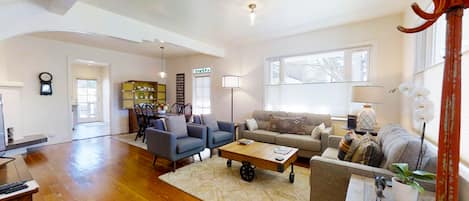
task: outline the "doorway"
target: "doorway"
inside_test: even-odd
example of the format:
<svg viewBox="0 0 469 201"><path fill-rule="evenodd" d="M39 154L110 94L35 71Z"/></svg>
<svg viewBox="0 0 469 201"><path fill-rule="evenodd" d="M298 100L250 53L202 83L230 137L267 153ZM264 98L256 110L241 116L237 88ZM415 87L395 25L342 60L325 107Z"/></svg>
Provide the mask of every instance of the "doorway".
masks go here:
<svg viewBox="0 0 469 201"><path fill-rule="evenodd" d="M100 99L101 95L98 89L98 81L94 79L93 80L81 79L77 79L76 82L77 89L78 121L79 123L98 122L98 115L102 115L98 103Z"/></svg>
<svg viewBox="0 0 469 201"><path fill-rule="evenodd" d="M109 64L99 63L94 61L82 60L76 60L70 64L70 76L72 91L72 104L73 134L72 139L77 140L103 136L110 135L110 89L109 68Z"/></svg>

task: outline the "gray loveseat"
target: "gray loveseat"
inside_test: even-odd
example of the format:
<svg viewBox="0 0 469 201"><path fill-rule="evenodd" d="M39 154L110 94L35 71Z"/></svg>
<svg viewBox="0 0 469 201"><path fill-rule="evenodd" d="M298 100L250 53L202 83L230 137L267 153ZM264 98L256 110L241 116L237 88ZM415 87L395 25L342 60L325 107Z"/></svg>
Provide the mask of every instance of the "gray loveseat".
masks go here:
<svg viewBox="0 0 469 201"><path fill-rule="evenodd" d="M328 136L333 134L331 129L329 132L322 132L318 140L309 135L314 128L322 123L324 123L327 128L332 126L331 116L327 115L304 113L296 113L272 111L254 111L252 116L257 122L259 129L252 131L247 130L246 124L241 124L239 130L239 139L245 138L257 141L285 146L294 147L299 149L298 156L309 158L315 155L320 155L325 148L327 148ZM290 134L274 132L269 130L271 116L282 117L305 117L305 126L306 134L303 135L299 134Z"/></svg>
<svg viewBox="0 0 469 201"><path fill-rule="evenodd" d="M384 155L384 158L380 167L375 167L339 160L337 159L339 142L343 138L340 136L329 136L328 143L328 147L321 156L315 156L311 158L310 165L311 172L310 179L310 187L311 185L310 198L311 201L323 200L334 201L341 201L345 200L350 176L354 174L368 177L383 176L389 178L394 175L390 170L390 165L397 162L408 163L410 168L414 170L417 159L420 146L420 140L417 136L409 134L406 130L397 125L386 125L378 133L378 141ZM423 169L430 172L436 172L437 155L434 151L424 146L425 151L422 165ZM427 189L433 191L434 189L434 183L426 183L422 185Z"/></svg>

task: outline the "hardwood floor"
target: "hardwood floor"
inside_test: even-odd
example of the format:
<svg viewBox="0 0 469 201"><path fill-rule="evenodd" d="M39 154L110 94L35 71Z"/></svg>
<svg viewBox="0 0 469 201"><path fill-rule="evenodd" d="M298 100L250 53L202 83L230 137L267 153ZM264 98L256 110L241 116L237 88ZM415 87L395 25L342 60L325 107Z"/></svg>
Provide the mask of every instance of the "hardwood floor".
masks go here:
<svg viewBox="0 0 469 201"><path fill-rule="evenodd" d="M33 177L40 185L39 193L34 195L34 201L59 201L64 200L69 201L73 200L82 201L132 201L155 200L172 200L176 201L187 200L199 200L158 179L160 175L168 172L170 166L168 161L158 160L156 168L152 166L152 155L142 149L120 142L109 137L100 137L91 139L75 141L68 143L46 146L25 156L25 161ZM191 163L191 158L178 162L178 167ZM189 183L191 178L187 178Z"/></svg>
<svg viewBox="0 0 469 201"><path fill-rule="evenodd" d="M159 176L170 171L170 162L163 159L158 159L156 167L152 167L153 156L144 150L108 137L85 139L62 144L46 146L25 155L25 161L33 177L40 185L39 193L34 195L34 201L129 201L160 200L189 201L198 199L158 179ZM194 162L189 158L178 162L178 168ZM301 159L294 164L308 167L308 159ZM209 153L204 151L203 158L209 158ZM188 178L187 183L191 180L196 178Z"/></svg>

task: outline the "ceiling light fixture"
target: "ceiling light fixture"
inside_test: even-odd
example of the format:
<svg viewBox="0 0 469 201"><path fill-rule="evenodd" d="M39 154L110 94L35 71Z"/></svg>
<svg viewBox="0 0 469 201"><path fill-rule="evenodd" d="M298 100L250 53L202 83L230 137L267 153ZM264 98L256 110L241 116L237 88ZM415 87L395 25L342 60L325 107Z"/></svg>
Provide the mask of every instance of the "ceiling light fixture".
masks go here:
<svg viewBox="0 0 469 201"><path fill-rule="evenodd" d="M160 56L161 64L161 68L160 77L164 79L165 78L166 78L165 66L164 51L164 47L162 46L160 47L161 51L161 58Z"/></svg>
<svg viewBox="0 0 469 201"><path fill-rule="evenodd" d="M251 11L250 14L250 25L252 26L256 25L255 24L256 13L255 12L256 4L252 3L253 4L249 4L248 6Z"/></svg>

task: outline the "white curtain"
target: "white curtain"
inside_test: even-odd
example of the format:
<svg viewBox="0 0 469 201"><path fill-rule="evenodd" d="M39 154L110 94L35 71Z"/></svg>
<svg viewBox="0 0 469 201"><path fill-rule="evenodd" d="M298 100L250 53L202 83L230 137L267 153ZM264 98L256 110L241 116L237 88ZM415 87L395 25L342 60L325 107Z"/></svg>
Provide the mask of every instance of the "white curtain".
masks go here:
<svg viewBox="0 0 469 201"><path fill-rule="evenodd" d="M304 112L320 114L330 114L333 116L339 116L343 117L352 112L360 108L362 104L351 103L351 88L353 85L364 84L362 83L322 83L320 84L296 84L274 85L265 85L265 110L296 112Z"/></svg>

